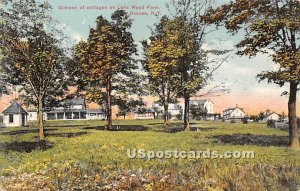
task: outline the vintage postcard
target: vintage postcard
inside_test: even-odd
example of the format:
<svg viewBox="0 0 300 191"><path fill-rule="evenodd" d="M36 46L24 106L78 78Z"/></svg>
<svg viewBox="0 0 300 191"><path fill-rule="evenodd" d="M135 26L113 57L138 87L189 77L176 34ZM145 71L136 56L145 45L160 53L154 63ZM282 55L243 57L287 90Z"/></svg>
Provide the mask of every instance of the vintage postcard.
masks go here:
<svg viewBox="0 0 300 191"><path fill-rule="evenodd" d="M0 185L0 191L105 190L149 190L254 191L300 191L300 148L299 144L300 108L298 98L300 78L300 1L296 0L96 0L1 0L0 5Z"/></svg>

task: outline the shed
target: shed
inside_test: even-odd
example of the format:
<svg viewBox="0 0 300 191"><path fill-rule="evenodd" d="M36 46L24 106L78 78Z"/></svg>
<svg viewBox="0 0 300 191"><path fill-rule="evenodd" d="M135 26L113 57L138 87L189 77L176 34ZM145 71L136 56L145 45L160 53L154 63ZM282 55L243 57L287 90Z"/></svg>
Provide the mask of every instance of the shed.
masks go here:
<svg viewBox="0 0 300 191"><path fill-rule="evenodd" d="M14 100L13 100L10 106L9 106L2 112L3 114L3 123L4 123L6 127L27 126L27 117L28 113L19 105L19 103Z"/></svg>

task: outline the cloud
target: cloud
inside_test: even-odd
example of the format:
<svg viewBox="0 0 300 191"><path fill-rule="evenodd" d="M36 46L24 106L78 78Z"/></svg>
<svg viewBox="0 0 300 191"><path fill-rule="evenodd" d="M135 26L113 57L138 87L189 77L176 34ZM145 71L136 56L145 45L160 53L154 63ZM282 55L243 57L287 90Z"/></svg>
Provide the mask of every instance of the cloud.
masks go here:
<svg viewBox="0 0 300 191"><path fill-rule="evenodd" d="M57 25L57 28L63 32L66 36L70 37L71 41L74 41L72 42L71 43L71 44L80 42L82 40L87 40L78 32L73 30L65 23L59 23L61 24ZM70 45L69 43L68 45Z"/></svg>
<svg viewBox="0 0 300 191"><path fill-rule="evenodd" d="M72 32L71 34L71 38L74 40L76 41L74 42L78 42L77 43L81 41L81 40L85 40L84 39L80 34L76 32Z"/></svg>

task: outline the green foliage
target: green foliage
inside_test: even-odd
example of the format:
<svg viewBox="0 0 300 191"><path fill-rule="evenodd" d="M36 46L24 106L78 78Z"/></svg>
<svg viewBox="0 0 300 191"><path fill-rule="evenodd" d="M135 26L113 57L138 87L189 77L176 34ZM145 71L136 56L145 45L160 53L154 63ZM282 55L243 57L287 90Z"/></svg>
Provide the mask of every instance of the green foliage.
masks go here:
<svg viewBox="0 0 300 191"><path fill-rule="evenodd" d="M129 31L132 23L127 13L122 10L117 10L111 15L111 21L109 21L100 15L97 19L95 28L91 28L88 40L79 42L73 49L74 55L74 61L79 71L77 75L79 80L79 87L83 87L86 92L88 100L100 103L105 97L106 101L108 126L111 126L111 117L112 95L119 87L124 89L124 81L130 81L130 76L134 76L133 70L138 68L137 67L132 57L136 52L136 46L132 37L132 35ZM132 87L131 85L126 88Z"/></svg>
<svg viewBox="0 0 300 191"><path fill-rule="evenodd" d="M192 104L190 107L190 112L192 116L193 119L200 119L202 117L206 117L207 115L207 109L202 107L198 105Z"/></svg>
<svg viewBox="0 0 300 191"><path fill-rule="evenodd" d="M289 113L289 122L290 140L289 144L291 147L300 148L299 140L297 136L296 109L297 92L300 79L300 67L299 63L300 55L299 37L300 31L300 2L295 0L258 1L236 0L218 7L215 9L210 9L207 14L202 20L219 25L223 24L232 34L235 34L243 28L245 32L245 37L236 45L239 49L238 54L252 57L260 53L268 53L275 63L280 65L278 71L264 71L257 75L261 80L267 80L269 83L272 82L282 86L286 83L290 84L288 105Z"/></svg>
<svg viewBox="0 0 300 191"><path fill-rule="evenodd" d="M7 5L0 9L1 14L3 21L0 28L1 37L0 46L2 54L2 68L7 77L5 78L6 82L16 85L21 85L22 87L21 91L25 91L26 100L31 103L37 105L38 100L38 96L42 96L43 101L46 105L48 101L55 99L58 96L62 96L66 87L70 76L71 77L68 59L65 55L65 50L62 46L60 31L57 30L54 25L54 21L48 14L51 8L47 2L39 3L33 0L23 0L21 1L13 1L3 2ZM47 31L45 28L45 24L47 24Z"/></svg>
<svg viewBox="0 0 300 191"><path fill-rule="evenodd" d="M128 97L124 98L119 97L119 98L116 99L115 104L116 105L117 105L119 110L117 114L119 116L124 116L124 119L126 115L131 112L138 111L140 109L142 109L145 104L142 99L142 98L137 99L129 98L128 100Z"/></svg>
<svg viewBox="0 0 300 191"><path fill-rule="evenodd" d="M298 42L297 36L300 30L300 2L292 0L286 1L282 0L276 1L251 1L241 0L239 1L233 1L229 4L222 5L214 10L211 9L203 20L219 25L224 24L228 31L235 35L240 30L244 29L246 34L244 39L240 41L237 45L240 50L238 54L243 55L254 56L258 53L268 53L267 48L273 52L270 55L275 63L280 65L279 71L264 72L258 75L262 80L266 79L270 82L274 82L278 84L282 85L286 82L295 81L299 81L299 63L300 47L295 44Z"/></svg>

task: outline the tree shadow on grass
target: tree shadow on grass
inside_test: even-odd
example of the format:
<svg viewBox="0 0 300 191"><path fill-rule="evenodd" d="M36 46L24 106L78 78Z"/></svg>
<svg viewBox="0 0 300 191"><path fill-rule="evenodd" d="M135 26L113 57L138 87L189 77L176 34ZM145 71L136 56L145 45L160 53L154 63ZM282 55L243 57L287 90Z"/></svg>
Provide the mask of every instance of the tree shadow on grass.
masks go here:
<svg viewBox="0 0 300 191"><path fill-rule="evenodd" d="M66 125L52 124L46 124L44 125L48 127L52 127L67 128L77 127L90 126L87 124L83 124L75 125L69 124L71 125L65 124Z"/></svg>
<svg viewBox="0 0 300 191"><path fill-rule="evenodd" d="M192 131L195 131L206 132L215 130L217 128L209 127L205 128L201 127L190 127L191 132Z"/></svg>
<svg viewBox="0 0 300 191"><path fill-rule="evenodd" d="M228 143L228 144L237 145L247 145L266 146L281 146L283 147L288 145L288 136L268 135L261 135L243 134L235 134L231 135L219 135L211 137L217 139L216 143L217 142Z"/></svg>
<svg viewBox="0 0 300 191"><path fill-rule="evenodd" d="M45 133L45 136L48 137L48 136L55 137L62 137L69 138L85 135L89 133L87 132L69 132L67 133Z"/></svg>
<svg viewBox="0 0 300 191"><path fill-rule="evenodd" d="M164 125L166 124L163 122L154 122L156 123L152 123L146 124L151 126L154 125ZM176 123L169 123L165 125L168 125L168 126L175 125L183 125L183 122L180 122ZM198 123L190 122L192 123L188 123L191 125L197 124Z"/></svg>
<svg viewBox="0 0 300 191"><path fill-rule="evenodd" d="M0 133L0 135L17 135L31 133L37 133L40 131L37 129L25 129L27 130L23 129L25 130L21 130L9 131ZM51 128L53 129L44 129L45 133L47 131L54 131L59 129Z"/></svg>
<svg viewBox="0 0 300 191"><path fill-rule="evenodd" d="M111 129L108 130L111 131L147 131L148 129L149 128L144 126L138 125L113 125ZM105 126L96 126L92 127L85 127L82 129L91 130L101 130L101 131L105 130Z"/></svg>
<svg viewBox="0 0 300 191"><path fill-rule="evenodd" d="M175 125L168 127L167 127L163 129L155 130L158 132L173 133L181 132L184 131L183 126L184 125L179 125L175 124ZM196 127L192 127L194 126L190 127L190 131L201 131L203 132L212 131L216 128L210 128Z"/></svg>
<svg viewBox="0 0 300 191"><path fill-rule="evenodd" d="M23 141L19 142L15 141L16 142L6 143L0 143L0 150L2 150L5 152L11 151L24 152L29 153L33 151L34 150L47 150L53 147L53 144L45 141L41 143L37 142L31 142Z"/></svg>

